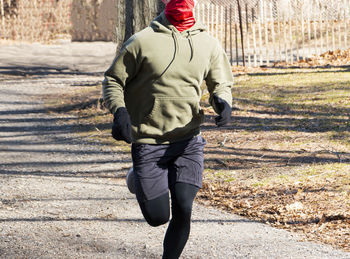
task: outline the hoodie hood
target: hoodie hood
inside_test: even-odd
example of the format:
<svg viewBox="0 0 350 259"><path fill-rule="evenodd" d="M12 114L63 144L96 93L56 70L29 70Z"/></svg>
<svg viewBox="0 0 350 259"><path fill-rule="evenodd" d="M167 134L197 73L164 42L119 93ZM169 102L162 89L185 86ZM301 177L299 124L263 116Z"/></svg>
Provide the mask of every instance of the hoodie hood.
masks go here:
<svg viewBox="0 0 350 259"><path fill-rule="evenodd" d="M194 25L188 29L181 32L179 32L175 26L167 19L164 12L163 12L151 22L150 27L156 32L164 33L168 34L172 34L172 32L180 33L182 35L190 34L192 36L207 30L205 26L197 21L196 21Z"/></svg>
<svg viewBox="0 0 350 259"><path fill-rule="evenodd" d="M189 57L189 61L191 61L194 55L195 51L195 47L193 41L192 36L196 35L206 30L205 26L197 22L192 26L188 29L181 32L179 32L177 28L168 20L165 14L165 12L162 12L156 19L151 22L150 26L155 32L168 34L172 36L174 43L174 53L173 58L167 68L164 72L165 73L166 71L174 61L176 57L178 51L179 45L178 41L179 43L178 37L186 37L188 40L188 44L190 45L191 51L191 56Z"/></svg>

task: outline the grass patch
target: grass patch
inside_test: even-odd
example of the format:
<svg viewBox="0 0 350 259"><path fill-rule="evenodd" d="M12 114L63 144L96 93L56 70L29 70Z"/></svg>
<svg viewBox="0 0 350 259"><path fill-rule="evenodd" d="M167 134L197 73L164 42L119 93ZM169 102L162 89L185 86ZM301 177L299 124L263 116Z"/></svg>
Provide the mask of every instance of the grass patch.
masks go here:
<svg viewBox="0 0 350 259"><path fill-rule="evenodd" d="M350 252L349 240L350 228L350 179L350 72L346 69L273 70L262 73L243 74L236 78L236 83L232 91L234 103L237 109L233 111L233 121L231 126L222 130L210 126L209 119L203 133L208 142L205 155L206 167L212 170L210 176L204 174L204 187L201 191L198 199L201 203L219 207L278 227L301 233L309 240L318 240ZM235 171L235 179L231 179L229 175L225 175L225 171ZM225 146L219 145L226 138ZM214 174L217 169L220 174Z"/></svg>
<svg viewBox="0 0 350 259"><path fill-rule="evenodd" d="M77 135L83 138L88 138L89 140L111 146L120 152L126 153L130 153L130 145L122 141L116 141L111 137L112 116L108 110L103 107L101 96L101 84L84 87L82 87L71 93L67 94L65 93L60 96L45 96L48 111L51 113L65 114L73 117L71 119L59 121L59 123L72 125Z"/></svg>

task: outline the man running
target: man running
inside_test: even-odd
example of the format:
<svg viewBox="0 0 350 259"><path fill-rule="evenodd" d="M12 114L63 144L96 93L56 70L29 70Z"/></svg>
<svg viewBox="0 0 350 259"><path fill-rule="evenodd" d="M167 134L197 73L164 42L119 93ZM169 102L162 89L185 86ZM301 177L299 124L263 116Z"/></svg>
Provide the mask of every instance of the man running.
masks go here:
<svg viewBox="0 0 350 259"><path fill-rule="evenodd" d="M217 125L222 126L230 122L232 97L231 90L233 79L231 68L225 53L218 41L207 33L205 27L196 21L193 14L195 4L194 0L162 0L166 5L165 11L158 16L148 27L132 36L123 46L110 67L106 72L103 84L103 91L105 103L114 116L112 134L115 139L132 143L132 155L136 197L144 217L150 226L157 226L167 223L170 217L169 190L171 195L171 209L172 215L163 243L163 258L179 258L188 239L189 235L193 200L202 184L202 174L204 162L203 151L206 142L200 134L200 128L204 115L199 104L201 96L201 83L205 80L210 96L209 101L218 115L215 119Z"/></svg>

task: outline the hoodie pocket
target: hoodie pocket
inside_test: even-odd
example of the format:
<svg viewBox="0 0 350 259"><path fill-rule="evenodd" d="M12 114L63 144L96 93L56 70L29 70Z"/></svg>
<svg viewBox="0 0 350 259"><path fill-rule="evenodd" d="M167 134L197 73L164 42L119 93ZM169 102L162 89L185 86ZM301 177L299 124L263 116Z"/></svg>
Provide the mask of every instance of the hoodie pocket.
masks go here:
<svg viewBox="0 0 350 259"><path fill-rule="evenodd" d="M202 111L199 106L199 101L198 97L157 97L154 101L153 109L142 121L140 125L139 132L141 136L155 137L170 138L178 136L179 137L189 134L196 129L198 129L203 120L204 116Z"/></svg>

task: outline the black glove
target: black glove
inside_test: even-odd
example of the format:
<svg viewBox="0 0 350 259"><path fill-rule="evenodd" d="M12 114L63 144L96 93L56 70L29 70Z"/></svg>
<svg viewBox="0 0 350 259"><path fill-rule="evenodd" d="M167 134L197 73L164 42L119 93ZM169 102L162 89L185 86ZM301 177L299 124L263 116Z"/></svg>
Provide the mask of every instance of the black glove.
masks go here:
<svg viewBox="0 0 350 259"><path fill-rule="evenodd" d="M231 113L232 109L228 103L226 101L214 94L213 96L213 100L215 105L216 111L216 112L220 115L216 117L215 120L217 126L220 127L225 125L231 121Z"/></svg>
<svg viewBox="0 0 350 259"><path fill-rule="evenodd" d="M114 113L114 117L112 129L112 135L114 139L118 140L122 140L128 143L131 143L132 139L131 138L131 123L129 115L125 107L121 107L117 109L118 110Z"/></svg>

